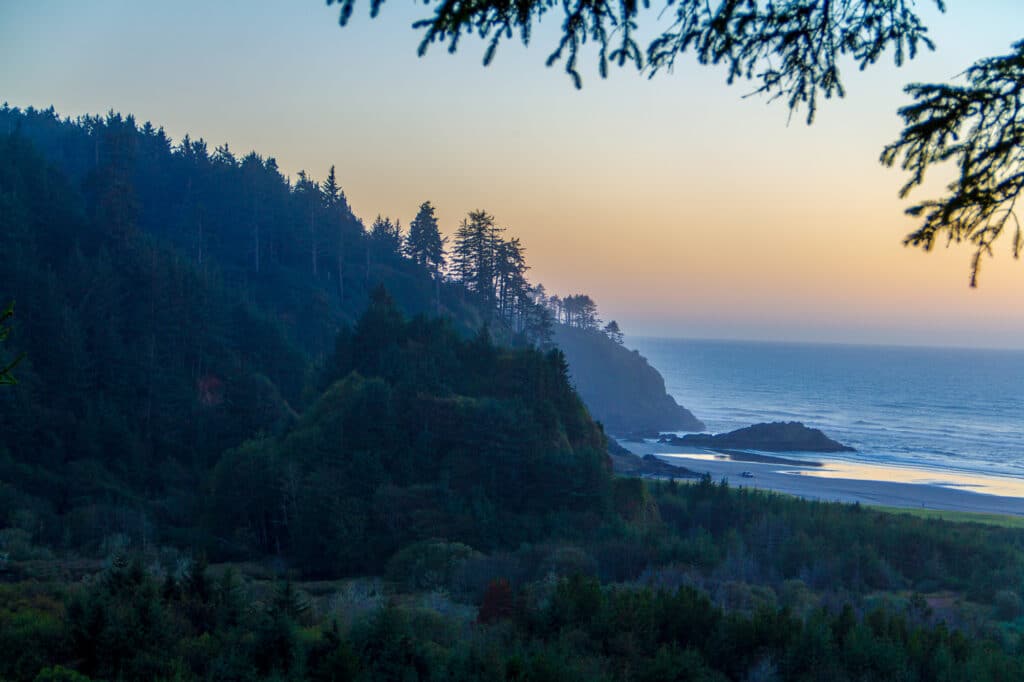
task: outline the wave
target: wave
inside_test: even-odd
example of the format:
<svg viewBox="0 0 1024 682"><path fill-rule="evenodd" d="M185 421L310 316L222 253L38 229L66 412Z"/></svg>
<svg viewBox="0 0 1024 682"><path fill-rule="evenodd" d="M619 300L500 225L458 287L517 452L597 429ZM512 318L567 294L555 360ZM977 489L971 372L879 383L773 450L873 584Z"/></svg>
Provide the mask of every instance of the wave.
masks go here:
<svg viewBox="0 0 1024 682"><path fill-rule="evenodd" d="M903 349L789 344L727 343L710 341L649 340L637 347L666 378L667 389L716 431L730 430L758 422L800 420L857 449L867 462L894 460L907 464L925 464L959 471L998 472L1019 476L1024 469L1024 391L1024 354L1001 354L959 349L954 352L936 352L932 349Z"/></svg>

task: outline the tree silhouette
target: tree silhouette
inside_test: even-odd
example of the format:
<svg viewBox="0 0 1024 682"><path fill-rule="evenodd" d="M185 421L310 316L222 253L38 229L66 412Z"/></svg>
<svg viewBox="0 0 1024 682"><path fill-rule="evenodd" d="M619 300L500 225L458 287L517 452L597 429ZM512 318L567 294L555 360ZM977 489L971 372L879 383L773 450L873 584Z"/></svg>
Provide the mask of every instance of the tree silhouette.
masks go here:
<svg viewBox="0 0 1024 682"><path fill-rule="evenodd" d="M818 97L844 96L838 60L848 56L862 69L876 62L891 48L896 65L915 56L920 46L933 47L924 25L908 0L785 0L769 2L727 0L714 3L697 0L667 0L663 13L671 15L671 23L642 47L636 36L641 12L652 9L649 0L520 0L424 0L434 14L412 25L424 31L418 50L421 57L433 43L447 44L449 52L456 51L463 36L475 34L485 41L484 65L492 61L501 42L517 35L526 45L531 41L533 28L546 14L563 11L562 35L548 58L548 66L564 60L565 70L577 88L583 84L577 65L582 47L589 42L596 45L599 74L606 77L609 64L621 67L630 64L650 74L671 70L680 56L692 51L699 63L726 66L729 84L739 78L758 82L757 92L784 99L792 109L805 105L812 121ZM339 24L347 25L357 0L327 0L327 5L340 5ZM376 16L385 0L371 0L371 16ZM941 11L945 0L932 0Z"/></svg>
<svg viewBox="0 0 1024 682"><path fill-rule="evenodd" d="M24 356L20 355L6 365L0 365L0 385L10 385L18 383L11 371L20 363ZM14 311L14 303L12 302L8 306L0 315L0 342L5 341L12 329L5 323L13 317Z"/></svg>
<svg viewBox="0 0 1024 682"><path fill-rule="evenodd" d="M588 42L596 46L598 73L606 78L609 65L632 65L649 77L673 69L680 57L691 53L699 64L724 66L729 85L739 80L754 82L756 94L784 100L792 113L805 107L808 124L813 121L819 99L845 96L839 63L845 59L863 70L879 61L889 50L897 67L916 56L920 48L935 49L912 0L725 0L713 3L697 0L667 0L659 15L646 17L652 24L668 14L671 23L655 30L646 46L638 41L637 33L642 12L652 10L650 0L520 0L423 0L433 14L412 25L423 32L417 53L424 55L432 44L441 43L454 53L464 36L477 36L485 42L484 65L491 63L501 42L517 36L525 45L531 41L534 26L546 15L562 13L561 35L546 62L549 67L561 61L576 88L583 86L578 66L582 49ZM1012 223L1014 258L1024 249L1015 203L1024 188L1022 89L1024 85L1024 41L1019 41L1010 54L979 60L964 72L966 84L912 84L905 89L916 102L899 110L906 126L898 140L884 149L882 162L891 166L902 155L902 168L912 173L900 196L921 183L926 169L949 162L957 164L960 177L949 186L947 196L912 206L907 213L924 221L904 242L930 250L942 234L952 243L969 242L976 247L971 264L971 286L976 286L982 254L992 254L992 244ZM339 24L346 26L357 0L327 0L327 4L340 6ZM377 16L385 0L370 0L371 17ZM940 11L945 12L945 0L928 0Z"/></svg>
<svg viewBox="0 0 1024 682"><path fill-rule="evenodd" d="M402 244L401 227L400 223L379 215L371 225L369 235L372 245L382 254L388 256L396 256L400 254Z"/></svg>
<svg viewBox="0 0 1024 682"><path fill-rule="evenodd" d="M1024 40L1014 44L1012 53L980 61L966 71L964 85L930 84L912 84L905 89L916 101L900 110L905 126L900 138L883 151L881 161L891 167L902 156L901 167L912 175L900 192L904 197L915 187L921 185L928 170L937 165L953 162L960 170L944 198L922 202L907 210L911 216L924 216L923 225L906 239L907 243L930 250L943 234L949 242L969 242L976 247L971 264L971 287L976 286L982 254L992 254L992 243L1009 227L1013 228L1012 253L1018 259L1023 246L1021 224L1014 207L1024 187Z"/></svg>
<svg viewBox="0 0 1024 682"><path fill-rule="evenodd" d="M456 279L477 296L488 311L493 310L495 303L496 256L503 229L496 224L495 217L482 210L469 212L468 218L462 221L456 232L453 253L453 268Z"/></svg>
<svg viewBox="0 0 1024 682"><path fill-rule="evenodd" d="M348 202L334 172L334 166L331 166L331 171L320 190L324 200L324 205L329 212L336 211L340 208L348 211ZM345 235L342 221L338 221L337 277L338 281L338 295L345 298Z"/></svg>
<svg viewBox="0 0 1024 682"><path fill-rule="evenodd" d="M601 321L598 316L596 304L590 296L585 294L578 294L563 297L557 304L561 313L561 322L567 326L590 330L597 330Z"/></svg>
<svg viewBox="0 0 1024 682"><path fill-rule="evenodd" d="M444 248L445 239L441 236L434 208L430 201L421 203L417 214L409 226L409 232L405 246L406 253L414 262L428 268L435 273L439 272L445 265Z"/></svg>
<svg viewBox="0 0 1024 682"><path fill-rule="evenodd" d="M310 261L310 271L315 278L318 274L318 265L320 254L320 240L317 227L317 212L325 203L320 185L311 179L305 171L299 171L295 190L295 197L299 201L302 221L306 223L307 244Z"/></svg>
<svg viewBox="0 0 1024 682"><path fill-rule="evenodd" d="M518 237L507 241L501 240L497 243L495 251L495 299L499 314L506 320L515 321L519 316L525 305L529 302L530 288L525 275L527 268L525 257L525 250Z"/></svg>
<svg viewBox="0 0 1024 682"><path fill-rule="evenodd" d="M322 185L321 190L325 206L329 208L333 208L338 205L347 203L344 193L337 181L336 177L335 166L331 165L328 176Z"/></svg>
<svg viewBox="0 0 1024 682"><path fill-rule="evenodd" d="M618 344L622 345L624 342L624 335L620 327L616 321L612 319L603 329L604 333L612 340Z"/></svg>

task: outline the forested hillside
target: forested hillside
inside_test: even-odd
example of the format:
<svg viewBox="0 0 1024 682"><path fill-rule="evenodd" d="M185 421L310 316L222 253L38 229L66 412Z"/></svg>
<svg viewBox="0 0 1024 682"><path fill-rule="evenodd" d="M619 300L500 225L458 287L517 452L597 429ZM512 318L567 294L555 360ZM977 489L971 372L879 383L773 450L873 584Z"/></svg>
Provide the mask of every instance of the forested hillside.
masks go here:
<svg viewBox="0 0 1024 682"><path fill-rule="evenodd" d="M1022 675L1024 538L1021 530L948 523L732 488L706 478L689 485L612 476L605 435L574 389L566 354L550 344L552 333L584 361L582 372L621 380L619 398L652 410L667 398L658 373L624 347L617 323L603 324L589 295L552 296L527 281L524 248L483 211L472 211L459 225L448 255L430 202L423 202L408 231L386 216L365 227L351 212L332 172L324 183L283 178L273 161L186 139L173 146L161 131L116 115L63 122L50 112L0 109L0 311L16 298L15 316L0 320L0 369L23 357L0 385L0 678L41 681L101 679L526 680L1020 679ZM593 402L612 423L620 408ZM667 417L686 416L672 402Z"/></svg>
<svg viewBox="0 0 1024 682"><path fill-rule="evenodd" d="M186 136L175 144L161 129L112 112L105 116L62 119L53 111L5 107L0 110L0 131L30 141L47 164L66 177L68 198L108 239L107 251L127 248L145 235L191 266L200 277L212 278L235 296L266 312L295 344L314 358L327 353L342 322L352 323L365 307L371 290L382 282L408 314L427 312L449 315L467 330L475 330L484 320L475 301L467 300L462 286L434 286L432 265L423 252L404 252L398 221L381 216L368 227L352 213L332 168L321 184L302 172L293 180L283 175L274 158L251 152L239 157L224 144L211 150L206 141Z"/></svg>
<svg viewBox="0 0 1024 682"><path fill-rule="evenodd" d="M4 246L4 264L0 271L0 289L19 300L8 352L26 352L16 371L18 385L0 394L0 473L3 513L29 515L41 540L74 544L97 542L112 532L128 532L141 538L151 531L155 515L169 519L185 517L192 509L180 496L194 487L224 449L260 431L273 431L294 417L291 404L299 402L308 362L276 322L227 290L215 275L202 273L184 259L140 232L120 233L110 227L109 208L91 204L64 175L46 163L22 136L0 138L0 241Z"/></svg>
<svg viewBox="0 0 1024 682"><path fill-rule="evenodd" d="M348 535L335 537L318 522L318 545L338 547L375 529L366 510L385 487L410 514L448 499L442 514L468 514L450 506L452 498L494 511L494 536L471 523L478 545L524 536L508 514L539 511L523 500L537 500L570 469L575 490L547 496L557 508L573 509L608 480L604 440L569 385L563 359L529 350L530 321L521 298L525 284L504 277L487 250L521 252L517 241L500 239L492 217L478 211L461 225L455 283L439 278L442 243L429 204L423 204L407 238L394 220L379 217L368 231L352 215L331 173L323 188L303 176L291 187L272 163L251 155L237 162L224 147L209 157L202 143L185 140L173 150L163 133L118 116L62 123L51 113L4 109L7 127L17 129L0 140L0 242L6 246L0 290L18 301L17 324L3 351L26 356L17 369L18 387L0 394L0 472L3 518L29 517L34 542L94 549L116 534L138 542L207 543L206 531L219 538L214 554L290 553L302 536L302 520L320 519L320 510L280 497L287 476L313 477L302 503L350 506L352 518L332 514ZM364 487L344 493L328 485L341 474L294 446L296 439L348 420L349 408L361 415L347 432L358 451L334 440L317 446L332 457L343 451L355 458L344 478L349 486L362 475ZM331 573L380 563L364 551L359 564L345 564L307 547L304 556ZM269 486L277 496L230 507L240 479L254 495ZM443 315L406 331L399 309ZM473 474L485 466L505 484L522 477L514 488L479 485ZM354 311L368 307L370 285L381 288L353 335ZM492 333L524 350L500 350L491 344ZM264 479L256 481L252 461L268 461ZM255 515L265 519L262 529L242 521ZM51 165L35 147L37 143L60 163ZM401 544L373 534L390 551ZM592 458L589 464L571 464L573 456ZM212 508L202 495L212 486ZM448 485L466 496L451 498ZM412 460L428 469L408 470Z"/></svg>
<svg viewBox="0 0 1024 682"><path fill-rule="evenodd" d="M569 384L564 358L559 351L513 350L494 346L485 329L472 340L461 340L447 321L420 317L406 322L384 290L379 289L353 331L343 331L322 382L329 387L287 434L277 438L259 438L226 453L212 473L209 492L210 530L222 555L240 558L277 554L289 557L303 574L331 575L380 572L388 558L411 543L438 537L488 551L549 535L556 528L596 526L610 508L611 475L604 437Z"/></svg>
<svg viewBox="0 0 1024 682"><path fill-rule="evenodd" d="M253 436L278 434L318 396L320 370L332 351L338 331L352 324L367 306L371 289L382 284L405 313L446 317L459 335L472 338L483 325L500 345L548 347L553 326L596 321L596 308L587 296L550 297L526 280L525 248L484 211L470 212L446 246L431 204L425 201L405 232L397 219L379 216L368 227L352 213L332 168L322 183L302 172L294 182L282 175L274 160L251 152L239 158L225 145L210 151L205 141L187 136L175 144L160 129L117 114L61 120L54 111L5 107L0 110L0 203L0 241L5 247L5 267L0 270L0 296L17 302L17 323L3 350L27 358L18 368L19 389L2 394L0 472L13 487L14 505L37 511L46 538L91 543L114 531L143 536L156 527L185 524L198 513L191 496L222 452ZM70 514L76 521L59 532L52 519Z"/></svg>

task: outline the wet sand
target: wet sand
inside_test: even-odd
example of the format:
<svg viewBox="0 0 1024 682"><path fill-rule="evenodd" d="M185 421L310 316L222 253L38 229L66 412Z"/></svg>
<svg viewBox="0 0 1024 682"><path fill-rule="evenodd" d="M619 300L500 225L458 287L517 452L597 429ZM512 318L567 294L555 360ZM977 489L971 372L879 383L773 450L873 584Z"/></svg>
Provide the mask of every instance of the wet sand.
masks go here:
<svg viewBox="0 0 1024 682"><path fill-rule="evenodd" d="M726 478L732 486L771 490L810 499L885 506L999 514L1024 515L1024 481L1005 477L972 475L904 467L825 459L816 454L807 454L807 461L822 462L824 466L819 467L731 460L728 456L650 442L628 444L628 449L638 455L654 454L664 461L701 473L708 473L715 480ZM753 477L743 477L742 472L749 472Z"/></svg>

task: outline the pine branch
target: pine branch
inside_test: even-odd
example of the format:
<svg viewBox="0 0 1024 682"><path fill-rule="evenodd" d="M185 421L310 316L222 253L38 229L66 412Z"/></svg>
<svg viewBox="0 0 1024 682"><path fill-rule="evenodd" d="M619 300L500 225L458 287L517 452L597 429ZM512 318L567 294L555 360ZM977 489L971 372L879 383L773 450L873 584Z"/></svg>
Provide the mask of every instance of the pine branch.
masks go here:
<svg viewBox="0 0 1024 682"><path fill-rule="evenodd" d="M1014 231L1011 248L1014 257L1019 259L1024 243L1016 203L1024 187L1024 40L1014 44L1012 53L979 61L965 72L963 85L933 84L912 84L905 89L915 101L899 110L905 126L900 138L885 148L880 161L887 166L899 165L911 175L900 193L904 197L924 182L927 172L934 167L952 163L958 170L957 176L947 187L947 194L942 198L923 201L907 209L908 215L923 218L922 225L905 239L905 243L929 251L943 235L947 244L967 242L975 246L971 264L971 287L976 286L983 255L992 255L992 245L1008 228Z"/></svg>

